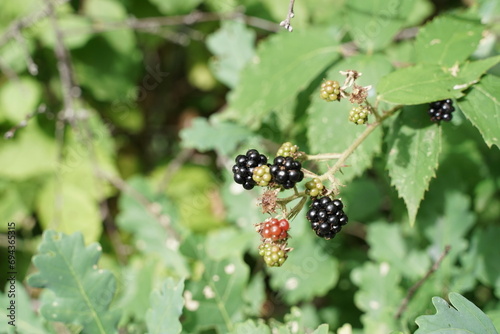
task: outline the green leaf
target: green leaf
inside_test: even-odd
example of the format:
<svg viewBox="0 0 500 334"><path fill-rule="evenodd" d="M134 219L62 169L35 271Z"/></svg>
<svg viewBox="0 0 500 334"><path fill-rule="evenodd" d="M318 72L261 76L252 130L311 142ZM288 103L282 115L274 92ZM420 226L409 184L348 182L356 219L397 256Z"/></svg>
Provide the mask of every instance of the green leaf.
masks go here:
<svg viewBox="0 0 500 334"><path fill-rule="evenodd" d="M415 321L420 328L414 334L425 334L430 333L435 334L458 333L471 333L494 334L498 334L491 320L476 306L464 297L457 293L449 293L450 304L440 297L431 298L437 312L433 315L426 315L418 317Z"/></svg>
<svg viewBox="0 0 500 334"><path fill-rule="evenodd" d="M248 138L253 133L246 127L233 123L215 120L213 117L208 121L204 118L200 117L194 119L191 126L180 131L180 135L183 147L195 148L201 152L205 152L209 150L215 149L221 154L226 156L233 152L240 143L248 139Z"/></svg>
<svg viewBox="0 0 500 334"><path fill-rule="evenodd" d="M5 294L0 291L0 316L2 320L0 323L0 333L11 334L21 333L40 334L48 334L42 323L42 318L33 312L32 302L29 295L24 286L21 282L15 280L15 288L11 290L11 285L8 274L7 277L7 283L5 287ZM10 319L10 311L6 308L11 307L11 301L15 301L15 316ZM15 327L8 323L12 321Z"/></svg>
<svg viewBox="0 0 500 334"><path fill-rule="evenodd" d="M217 78L229 87L234 88L238 84L241 71L254 55L255 51L254 42L255 44L255 32L247 28L243 22L237 21L223 21L220 29L208 37L206 41L207 48L216 56L210 62L211 68Z"/></svg>
<svg viewBox="0 0 500 334"><path fill-rule="evenodd" d="M240 80L241 82L229 96L229 104L228 115L244 124L258 126L264 117L268 115L273 109L278 108L293 100L297 94L308 86L310 82L320 74L325 68L339 57L337 43L323 36L329 31L316 29L299 31L292 34L285 32L272 36L260 44L256 57L245 67L241 74Z"/></svg>
<svg viewBox="0 0 500 334"><path fill-rule="evenodd" d="M465 60L472 54L479 44L484 27L477 22L463 18L447 17L440 16L420 29L416 39L415 46L417 57L417 61L421 63L443 65L441 66L450 67Z"/></svg>
<svg viewBox="0 0 500 334"><path fill-rule="evenodd" d="M492 57L476 61L466 62L463 66L459 68L459 71L457 75L460 80L464 82L461 86L468 87L473 84L480 79L480 78L486 71L500 62L500 56Z"/></svg>
<svg viewBox="0 0 500 334"><path fill-rule="evenodd" d="M43 175L47 173L54 172L56 168L57 146L54 140L46 135L36 122L30 122L27 127L17 131L13 139L0 141L0 161L8 161L0 169L0 176L13 180L24 180Z"/></svg>
<svg viewBox="0 0 500 334"><path fill-rule="evenodd" d="M354 297L356 306L365 313L362 319L366 333L388 333L391 329L395 328L396 321L394 315L397 308L403 297L402 292L398 285L401 279L399 272L385 262L378 264L367 262L362 266L358 267L353 270L351 274L351 279L359 288Z"/></svg>
<svg viewBox="0 0 500 334"><path fill-rule="evenodd" d="M329 103L319 98L319 94L313 97L312 102L308 110L308 121L307 132L311 154L331 152L340 153L347 149L366 128L366 126L358 126L348 121L349 112L354 105L345 100ZM370 56L363 55L352 57L338 63L329 71L327 77L339 80L339 71L354 68L363 74L359 80L359 85L373 85L377 86L378 80L392 69L391 65L383 56L377 55ZM342 169L342 174L335 175L345 184L362 173L365 169L371 166L373 156L380 152L382 133L381 129L377 128L370 135L353 153L346 161L347 168Z"/></svg>
<svg viewBox="0 0 500 334"><path fill-rule="evenodd" d="M102 232L102 225L100 211L98 203L81 188L69 182L59 182L54 178L43 187L37 194L36 206L41 225L45 230L50 229L69 234L76 232L81 232L87 242L93 242L98 240Z"/></svg>
<svg viewBox="0 0 500 334"><path fill-rule="evenodd" d="M327 324L323 324L319 326L312 334L328 334L329 332L329 325Z"/></svg>
<svg viewBox="0 0 500 334"><path fill-rule="evenodd" d="M483 78L479 84L473 86L469 93L462 99L458 101L458 105L466 116L478 129L489 147L493 145L500 147L500 78L495 76L488 75Z"/></svg>
<svg viewBox="0 0 500 334"><path fill-rule="evenodd" d="M153 291L151 295L151 308L147 311L146 322L148 329L148 334L176 334L181 332L182 328L179 318L182 312L184 301L182 295L184 288L184 281L182 280L176 283L173 279L167 278L159 291Z"/></svg>
<svg viewBox="0 0 500 334"><path fill-rule="evenodd" d="M36 112L41 97L42 87L39 82L29 77L22 77L15 81L8 81L1 86L0 87L0 113L11 122L16 124L26 119L27 116Z"/></svg>
<svg viewBox="0 0 500 334"><path fill-rule="evenodd" d="M214 261L205 256L198 245L201 246L195 239L191 239L190 241L197 258L201 260L203 264L203 271L200 280L190 280L185 289L186 307L184 328L185 332L194 333L203 329L216 328L218 333L222 333L231 332L235 323L243 320L242 310L245 303L242 297L248 280L249 268L239 257L228 258L221 261Z"/></svg>
<svg viewBox="0 0 500 334"><path fill-rule="evenodd" d="M397 70L384 77L380 82L378 86L379 100L397 104L402 104L409 105L427 103L454 97L456 98L463 95L460 91L453 88L463 82L445 71L438 65L425 65L421 64L415 66Z"/></svg>
<svg viewBox="0 0 500 334"><path fill-rule="evenodd" d="M248 320L244 322L236 324L234 329L235 330L230 333L233 334L250 334L254 333L265 334L271 334L271 330L261 319L257 322L253 320Z"/></svg>
<svg viewBox="0 0 500 334"><path fill-rule="evenodd" d="M322 296L336 284L339 276L338 265L337 259L324 251L322 245L316 241L315 237L309 229L298 238L291 239L289 246L294 249L289 253L287 261L279 268L268 268L271 278L270 285L276 290L282 292L282 298L291 305L297 304L300 301L307 301L311 300L316 296ZM294 223L299 224L297 216ZM294 229L294 233L298 233L297 229ZM306 225L305 221L299 223Z"/></svg>
<svg viewBox="0 0 500 334"><path fill-rule="evenodd" d="M414 223L419 206L425 192L428 188L431 178L435 176L435 172L438 166L439 154L441 150L441 128L435 124L431 124L426 116L426 111L421 107L411 107L403 109L394 124L388 137L388 150L389 154L387 163L387 167L391 180L391 184L396 187L400 197L403 198L407 207L410 220L410 225Z"/></svg>
<svg viewBox="0 0 500 334"><path fill-rule="evenodd" d="M187 14L193 11L203 0L193 0L173 1L153 0L149 0L149 2L157 6L159 11L163 14L167 16Z"/></svg>
<svg viewBox="0 0 500 334"><path fill-rule="evenodd" d="M406 22L405 19L413 7L413 2L398 0L391 1L377 0L370 1L358 0L347 1L347 20L350 29L350 33L360 48L370 53L377 50L384 50L392 40L394 36Z"/></svg>
<svg viewBox="0 0 500 334"><path fill-rule="evenodd" d="M468 250L463 256L463 261L467 267L472 268L474 274L482 283L491 287L500 287L500 262L496 259L498 252L498 241L500 237L500 227L496 226L490 226L485 229L475 229L470 248ZM496 292L497 296L500 296L500 290Z"/></svg>
<svg viewBox="0 0 500 334"><path fill-rule="evenodd" d="M83 333L102 334L115 333L119 314L113 310L109 310L109 306L115 294L116 284L114 276L109 271L98 268L97 263L101 255L102 249L100 245L95 243L85 247L82 235L78 233L67 235L50 230L43 233L43 242L39 245L38 253L33 259L33 263L39 271L28 278L28 284L34 287L52 290L54 294L52 301L43 303L41 307L41 313L47 320L82 325L84 329Z"/></svg>

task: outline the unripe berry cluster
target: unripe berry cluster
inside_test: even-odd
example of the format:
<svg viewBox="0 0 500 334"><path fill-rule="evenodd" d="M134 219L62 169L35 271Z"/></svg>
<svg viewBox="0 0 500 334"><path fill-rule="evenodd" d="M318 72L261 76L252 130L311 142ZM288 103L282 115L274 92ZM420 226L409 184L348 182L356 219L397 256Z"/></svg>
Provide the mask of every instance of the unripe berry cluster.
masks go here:
<svg viewBox="0 0 500 334"><path fill-rule="evenodd" d="M322 194L324 189L324 187L320 179L316 178L315 178L310 181L309 181L305 184L306 188L306 194L312 197L317 197L317 196Z"/></svg>
<svg viewBox="0 0 500 334"><path fill-rule="evenodd" d="M278 267L282 265L287 259L287 254L289 250L284 244L278 244L270 242L263 242L259 247L259 255L263 257L267 265L271 267Z"/></svg>
<svg viewBox="0 0 500 334"><path fill-rule="evenodd" d="M307 218L311 224L311 228L316 232L317 236L327 239L333 238L341 230L343 225L347 224L348 219L343 210L343 203L338 199L332 200L329 196L324 196L313 200L312 204L306 215Z"/></svg>
<svg viewBox="0 0 500 334"><path fill-rule="evenodd" d="M253 175L252 177L253 179L256 183L256 185L264 187L268 185L272 178L269 165L260 165L262 166L255 167L253 171Z"/></svg>
<svg viewBox="0 0 500 334"><path fill-rule="evenodd" d="M438 101L430 103L428 113L431 117L431 121L435 122L446 121L448 122L452 120L452 114L455 110L453 103L451 99L445 99L447 100Z"/></svg>
<svg viewBox="0 0 500 334"><path fill-rule="evenodd" d="M365 106L357 106L352 109L349 114L349 120L357 125L364 124L366 123L368 119L368 115L370 112L369 108Z"/></svg>
<svg viewBox="0 0 500 334"><path fill-rule="evenodd" d="M252 149L247 151L246 155L238 155L235 159L236 164L232 166L232 171L234 175L234 181L239 184L243 185L243 188L249 190L253 188L256 184L253 178L253 172L255 167L261 166L267 164L267 157L261 154L255 149Z"/></svg>
<svg viewBox="0 0 500 334"><path fill-rule="evenodd" d="M295 155L298 151L298 146L293 144L289 142L284 142L277 152L276 156L290 157L294 157Z"/></svg>
<svg viewBox="0 0 500 334"><path fill-rule="evenodd" d="M320 93L320 97L324 100L328 101L329 102L333 101L340 100L340 86L339 82L330 80L326 80L328 81L323 82L321 86Z"/></svg>

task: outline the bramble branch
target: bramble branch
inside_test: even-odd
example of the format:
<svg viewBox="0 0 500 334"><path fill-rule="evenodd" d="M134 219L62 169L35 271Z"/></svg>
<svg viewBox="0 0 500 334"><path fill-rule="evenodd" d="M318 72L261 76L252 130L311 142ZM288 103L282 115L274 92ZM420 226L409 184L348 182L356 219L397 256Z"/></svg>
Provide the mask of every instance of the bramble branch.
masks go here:
<svg viewBox="0 0 500 334"><path fill-rule="evenodd" d="M294 6L295 0L290 0L288 12L286 19L280 22L280 26L284 27L286 29L290 32L294 31L293 30L293 28L291 25L291 19L295 16L294 11Z"/></svg>
<svg viewBox="0 0 500 334"><path fill-rule="evenodd" d="M434 272L438 270L443 260L449 252L452 246L447 245L442 253L438 259L423 277L412 286L408 291L406 296L401 303L395 316L396 319L399 319L406 309L409 302L413 296L416 292Z"/></svg>

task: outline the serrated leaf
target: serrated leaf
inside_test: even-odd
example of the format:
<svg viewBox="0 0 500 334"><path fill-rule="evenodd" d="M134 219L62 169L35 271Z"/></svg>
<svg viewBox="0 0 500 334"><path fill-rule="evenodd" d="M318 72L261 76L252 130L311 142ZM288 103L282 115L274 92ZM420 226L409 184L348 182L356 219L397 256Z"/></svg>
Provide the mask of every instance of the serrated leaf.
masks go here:
<svg viewBox="0 0 500 334"><path fill-rule="evenodd" d="M382 78L378 86L379 100L391 103L409 105L427 103L454 97L456 98L463 95L460 91L453 88L463 82L459 78L453 77L450 73L445 71L438 65L417 65L415 66L397 70Z"/></svg>
<svg viewBox="0 0 500 334"><path fill-rule="evenodd" d="M271 277L270 285L276 290L282 292L282 298L291 305L297 304L300 301L307 301L312 299L317 296L322 296L328 291L336 285L339 275L338 262L333 256L324 253L320 244L315 240L316 236L311 233L311 231L307 231L308 235L302 235L301 238L297 238L290 241L289 246L293 248L286 262L279 268L269 268L269 272ZM298 224L298 216L293 223ZM306 221L300 223L306 226ZM298 230L294 230L296 234Z"/></svg>
<svg viewBox="0 0 500 334"><path fill-rule="evenodd" d="M43 303L40 309L41 313L47 320L82 325L84 329L83 333L102 334L115 333L119 314L108 308L115 294L116 284L114 276L107 270L98 269L97 264L102 251L101 245L95 243L85 247L81 233L67 235L50 230L43 233L43 240L38 249L38 253L33 259L33 263L39 271L28 278L28 284L34 287L52 290L54 294L52 301Z"/></svg>
<svg viewBox="0 0 500 334"><path fill-rule="evenodd" d="M347 149L366 128L365 126L359 126L349 122L348 117L352 104L344 100L340 102L326 102L315 95L308 110L308 122L307 133L310 145L310 150L312 154L332 152L340 153ZM358 85L373 85L377 87L378 80L392 69L391 64L383 57L379 55L369 56L364 55L351 57L336 64L327 74L328 78L339 80L339 70L354 69L364 74L359 79ZM376 128L369 136L351 155L346 162L347 167L342 169L342 173L336 175L342 182L346 183L362 173L365 169L371 166L373 156L380 152L382 132L380 128Z"/></svg>
<svg viewBox="0 0 500 334"><path fill-rule="evenodd" d="M439 16L419 30L419 33L416 38L415 47L418 62L430 64L438 64L443 66L450 67L467 59L474 51L477 47L482 37L483 26L478 22L461 18L456 18L448 16Z"/></svg>
<svg viewBox="0 0 500 334"><path fill-rule="evenodd" d="M184 290L184 281L182 280L176 283L173 279L167 278L159 291L153 291L151 294L151 308L147 311L146 318L146 323L148 330L148 334L176 334L181 332L182 328L179 318L182 313L184 302L182 295Z"/></svg>
<svg viewBox="0 0 500 334"><path fill-rule="evenodd" d="M223 21L220 29L209 36L206 41L207 48L217 57L210 61L211 68L218 79L229 87L234 88L239 81L240 73L244 66L253 56L255 52L255 31L248 29L244 23L239 21Z"/></svg>
<svg viewBox="0 0 500 334"><path fill-rule="evenodd" d="M462 99L458 101L458 105L466 116L478 129L489 147L493 145L500 147L500 78L492 75L488 75L483 78L479 84L473 86L470 92Z"/></svg>
<svg viewBox="0 0 500 334"><path fill-rule="evenodd" d="M247 139L251 135L251 131L247 128L237 124L228 122L220 122L212 120L208 121L204 118L199 117L193 120L192 125L188 128L183 129L180 133L183 147L195 148L200 151L203 152L214 149L223 155L228 155L234 151L239 144L241 142Z"/></svg>
<svg viewBox="0 0 500 334"><path fill-rule="evenodd" d="M252 320L248 320L244 322L236 324L234 330L230 333L233 334L258 334L256 333L263 334L271 334L271 329L261 320L257 322Z"/></svg>
<svg viewBox="0 0 500 334"><path fill-rule="evenodd" d="M459 68L459 71L457 75L463 83L461 86L468 87L473 84L480 79L480 78L486 71L500 62L500 56L497 56L475 61L466 62L463 66Z"/></svg>
<svg viewBox="0 0 500 334"><path fill-rule="evenodd" d="M491 320L476 306L464 297L457 293L452 292L449 295L450 304L440 297L431 298L437 312L433 315L426 315L418 317L415 321L420 328L414 334L425 334L430 333L435 334L458 333L471 333L494 334L498 334Z"/></svg>
<svg viewBox="0 0 500 334"><path fill-rule="evenodd" d="M395 327L395 320L394 316L398 306L402 299L402 292L399 286L401 275L392 267L388 263L384 262L377 264L367 262L363 266L355 268L351 274L351 279L359 288L354 297L356 306L366 313L361 319L365 326L364 329L367 333L387 333Z"/></svg>
<svg viewBox="0 0 500 334"><path fill-rule="evenodd" d="M286 32L272 36L260 44L256 56L242 71L240 80L241 84L230 94L228 115L244 124L258 126L264 117L274 109L282 106L295 98L296 94L308 86L311 81L329 64L339 58L337 42L323 36L328 34L327 30L313 29L315 30L305 30L290 34Z"/></svg>
<svg viewBox="0 0 500 334"><path fill-rule="evenodd" d="M360 48L371 54L373 51L385 49L392 40L394 36L406 22L405 19L414 6L413 2L398 0L393 1L375 0L370 1L360 0L347 1L347 19L350 29L350 33Z"/></svg>
<svg viewBox="0 0 500 334"><path fill-rule="evenodd" d="M429 122L424 108L420 107L411 107L403 109L394 124L391 132L388 138L388 156L387 167L391 180L391 184L396 187L399 196L403 198L407 207L410 221L410 225L414 223L419 206L425 192L428 188L431 178L435 176L435 172L438 166L439 154L441 150L441 127Z"/></svg>
<svg viewBox="0 0 500 334"><path fill-rule="evenodd" d="M9 334L23 333L38 334L48 334L47 330L44 328L41 317L36 314L32 309L32 302L28 293L22 283L18 281L15 282L15 288L11 289L10 277L7 274L7 283L5 287L5 294L0 291L0 316L3 321L0 321L0 333ZM15 303L15 315L11 318L9 309L12 299Z"/></svg>

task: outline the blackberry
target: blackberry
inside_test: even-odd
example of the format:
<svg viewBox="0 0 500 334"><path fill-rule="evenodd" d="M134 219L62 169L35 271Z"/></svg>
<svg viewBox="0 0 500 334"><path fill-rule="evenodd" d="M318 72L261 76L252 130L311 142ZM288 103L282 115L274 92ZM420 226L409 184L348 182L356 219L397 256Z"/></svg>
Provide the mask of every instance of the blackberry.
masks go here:
<svg viewBox="0 0 500 334"><path fill-rule="evenodd" d="M311 224L312 228L318 236L327 239L332 239L341 229L343 225L347 224L348 218L343 211L343 203L338 199L333 200L327 196L313 199L311 206L306 215L307 218Z"/></svg>
<svg viewBox="0 0 500 334"><path fill-rule="evenodd" d="M298 150L298 146L293 144L289 142L286 142L282 144L282 145L279 149L276 155L278 156L289 157L289 156L294 157L295 154Z"/></svg>
<svg viewBox="0 0 500 334"><path fill-rule="evenodd" d="M306 194L312 197L317 197L317 196L322 194L324 187L320 179L316 178L315 178L310 181L309 181L305 184L306 188Z"/></svg>
<svg viewBox="0 0 500 334"><path fill-rule="evenodd" d="M370 112L367 106L359 106L355 107L350 111L349 116L349 120L357 125L366 123L367 119L368 119L368 115Z"/></svg>
<svg viewBox="0 0 500 334"><path fill-rule="evenodd" d="M297 182L303 181L304 174L301 170L302 167L300 162L295 160L291 157L277 156L270 167L270 171L273 178L273 181L287 189L293 188Z"/></svg>
<svg viewBox="0 0 500 334"><path fill-rule="evenodd" d="M262 165L254 168L252 175L253 180L256 182L256 185L264 187L268 185L272 178L271 174L270 173L270 169L269 165Z"/></svg>
<svg viewBox="0 0 500 334"><path fill-rule="evenodd" d="M429 104L428 114L430 115L431 121L435 122L446 121L448 122L452 120L452 114L455 110L453 103L451 99L444 100L433 102Z"/></svg>
<svg viewBox="0 0 500 334"><path fill-rule="evenodd" d="M329 102L333 101L340 100L340 86L339 82L330 80L326 80L321 86L320 93L320 97L325 100Z"/></svg>
<svg viewBox="0 0 500 334"><path fill-rule="evenodd" d="M247 151L246 155L238 155L235 159L235 165L233 165L232 170L234 177L233 177L235 182L242 185L244 189L250 190L256 185L256 181L254 181L253 176L253 172L256 167L264 165L267 163L267 157L261 154L255 149L251 149Z"/></svg>
<svg viewBox="0 0 500 334"><path fill-rule="evenodd" d="M280 245L272 242L263 242L259 247L259 255L261 255L268 266L273 267L278 267L282 265L286 260L289 249L283 244Z"/></svg>
<svg viewBox="0 0 500 334"><path fill-rule="evenodd" d="M257 225L257 231L265 241L265 239L270 239L274 241L286 241L288 238L289 223L287 219L283 219L279 220L275 218L271 218Z"/></svg>

